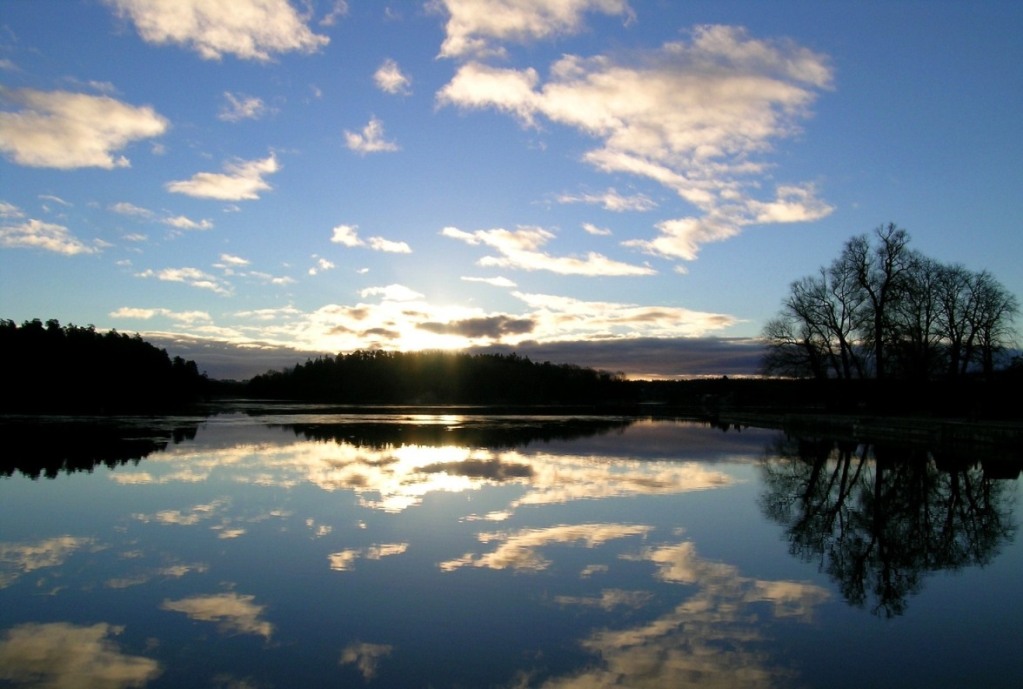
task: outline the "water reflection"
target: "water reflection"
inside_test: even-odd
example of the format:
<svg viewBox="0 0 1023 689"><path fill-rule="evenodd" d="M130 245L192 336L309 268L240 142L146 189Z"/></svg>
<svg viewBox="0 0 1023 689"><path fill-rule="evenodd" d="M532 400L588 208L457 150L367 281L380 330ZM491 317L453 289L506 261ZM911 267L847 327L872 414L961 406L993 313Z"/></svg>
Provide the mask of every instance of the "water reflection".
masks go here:
<svg viewBox="0 0 1023 689"><path fill-rule="evenodd" d="M940 461L931 453L921 448L787 437L771 448L763 465L764 491L760 501L765 514L785 527L793 555L815 562L836 581L846 602L887 618L905 613L909 597L920 591L927 573L988 564L1015 534L1013 483L991 477L980 462Z"/></svg>
<svg viewBox="0 0 1023 689"><path fill-rule="evenodd" d="M57 689L114 689L143 686L160 674L160 666L156 661L145 657L123 653L113 638L123 632L123 628L105 623L82 626L62 622L39 624L29 623L16 626L5 633L0 643L0 679L19 684Z"/></svg>
<svg viewBox="0 0 1023 689"><path fill-rule="evenodd" d="M652 421L402 416L360 419L217 417L196 425L197 433L104 471L57 473L51 482L10 475L0 482L0 684L91 687L483 686L593 689L616 686L787 687L836 686L833 668L856 663L886 626L845 601L896 615L929 572L992 564L1014 535L1013 482L999 482L979 467L834 441L803 443L757 428L725 433L696 424ZM913 636L906 626L878 643L908 657L941 644L952 628L934 624ZM1000 636L986 634L983 683L1012 674L1014 655L997 651ZM1003 586L956 592L957 596L1011 596L1015 574ZM949 654L947 644L934 666L956 667L977 648ZM901 668L883 680L899 686L930 686ZM876 686L865 665L843 680L850 686ZM1023 622L1018 613L1006 613L992 629ZM777 539L782 530L797 559Z"/></svg>

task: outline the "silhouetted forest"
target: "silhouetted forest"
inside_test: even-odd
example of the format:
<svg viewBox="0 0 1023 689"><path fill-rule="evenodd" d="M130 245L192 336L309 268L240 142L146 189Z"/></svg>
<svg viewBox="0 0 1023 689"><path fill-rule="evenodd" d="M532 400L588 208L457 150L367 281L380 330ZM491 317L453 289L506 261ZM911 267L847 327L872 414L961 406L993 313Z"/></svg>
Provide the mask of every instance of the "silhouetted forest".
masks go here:
<svg viewBox="0 0 1023 689"><path fill-rule="evenodd" d="M0 320L0 347L4 360L4 383L0 390L0 411L27 413L90 413L166 411L202 397L207 391L208 382L195 363L178 357L170 358L166 351L146 342L138 335L131 336L113 331L99 333L93 327L63 326L55 319L44 323L36 319L18 326L12 320Z"/></svg>
<svg viewBox="0 0 1023 689"><path fill-rule="evenodd" d="M356 351L352 353L321 357L282 371L273 371L254 377L245 388L248 395L262 398L318 401L346 404L612 404L631 401L633 389L621 375L566 364L538 363L517 355L434 352L413 352Z"/></svg>

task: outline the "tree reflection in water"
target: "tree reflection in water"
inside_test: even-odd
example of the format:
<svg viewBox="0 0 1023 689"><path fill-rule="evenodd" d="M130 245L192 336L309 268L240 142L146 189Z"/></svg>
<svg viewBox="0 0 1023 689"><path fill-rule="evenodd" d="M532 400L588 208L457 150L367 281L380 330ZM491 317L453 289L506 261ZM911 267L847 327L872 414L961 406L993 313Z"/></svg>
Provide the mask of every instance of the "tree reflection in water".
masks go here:
<svg viewBox="0 0 1023 689"><path fill-rule="evenodd" d="M1015 532L1011 484L993 477L980 462L934 454L924 449L842 441L783 437L768 452L762 466L765 489L759 500L763 514L785 527L791 553L809 562L819 560L819 567L834 579L847 602L889 619L906 612L909 597L921 591L926 574L989 563Z"/></svg>

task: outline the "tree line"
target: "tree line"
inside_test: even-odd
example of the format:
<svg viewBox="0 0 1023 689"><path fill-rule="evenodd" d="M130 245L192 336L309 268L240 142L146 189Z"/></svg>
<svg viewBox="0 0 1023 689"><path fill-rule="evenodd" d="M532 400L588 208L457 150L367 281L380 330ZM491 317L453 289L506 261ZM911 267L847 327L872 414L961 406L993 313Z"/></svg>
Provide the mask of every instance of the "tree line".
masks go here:
<svg viewBox="0 0 1023 689"><path fill-rule="evenodd" d="M0 349L4 354L4 384L0 389L0 412L85 413L157 411L167 410L198 399L207 393L209 381L193 361L176 356L172 358L165 351L145 341L137 334L130 336L113 330L101 334L92 326L61 325L55 318L44 323L38 319L23 322L20 327L12 320L0 319Z"/></svg>
<svg viewBox="0 0 1023 689"><path fill-rule="evenodd" d="M987 271L972 271L959 264L944 264L909 248L910 234L892 223L878 227L871 235L857 235L846 242L839 256L829 265L792 283L778 315L767 323L762 333L768 348L762 364L765 374L823 379L930 380L959 380L977 373L989 378L1001 362L999 358L1015 345L1013 325L1019 311L1019 301Z"/></svg>
<svg viewBox="0 0 1023 689"><path fill-rule="evenodd" d="M404 352L359 350L351 353L319 357L280 371L269 371L250 380L245 389L248 395L262 398L311 400L347 404L594 404L624 400L630 393L624 376L568 364L537 363L516 354L476 354L430 351Z"/></svg>

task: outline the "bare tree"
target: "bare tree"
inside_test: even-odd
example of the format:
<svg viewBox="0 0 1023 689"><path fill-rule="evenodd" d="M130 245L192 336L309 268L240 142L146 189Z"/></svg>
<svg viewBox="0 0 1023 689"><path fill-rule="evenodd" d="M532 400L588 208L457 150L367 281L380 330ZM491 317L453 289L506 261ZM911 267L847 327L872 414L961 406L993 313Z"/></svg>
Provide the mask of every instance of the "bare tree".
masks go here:
<svg viewBox="0 0 1023 689"><path fill-rule="evenodd" d="M921 380L944 374L948 379L963 376L976 365L988 376L993 372L998 354L1013 345L1014 321L1019 311L1019 301L986 271L975 273L959 265L946 265L908 249L909 235L892 223L878 227L872 235L862 235L851 238L830 266L792 283L779 315L765 326L763 334L769 346L763 365L766 373L824 378L863 378L872 372L876 378L897 377Z"/></svg>

